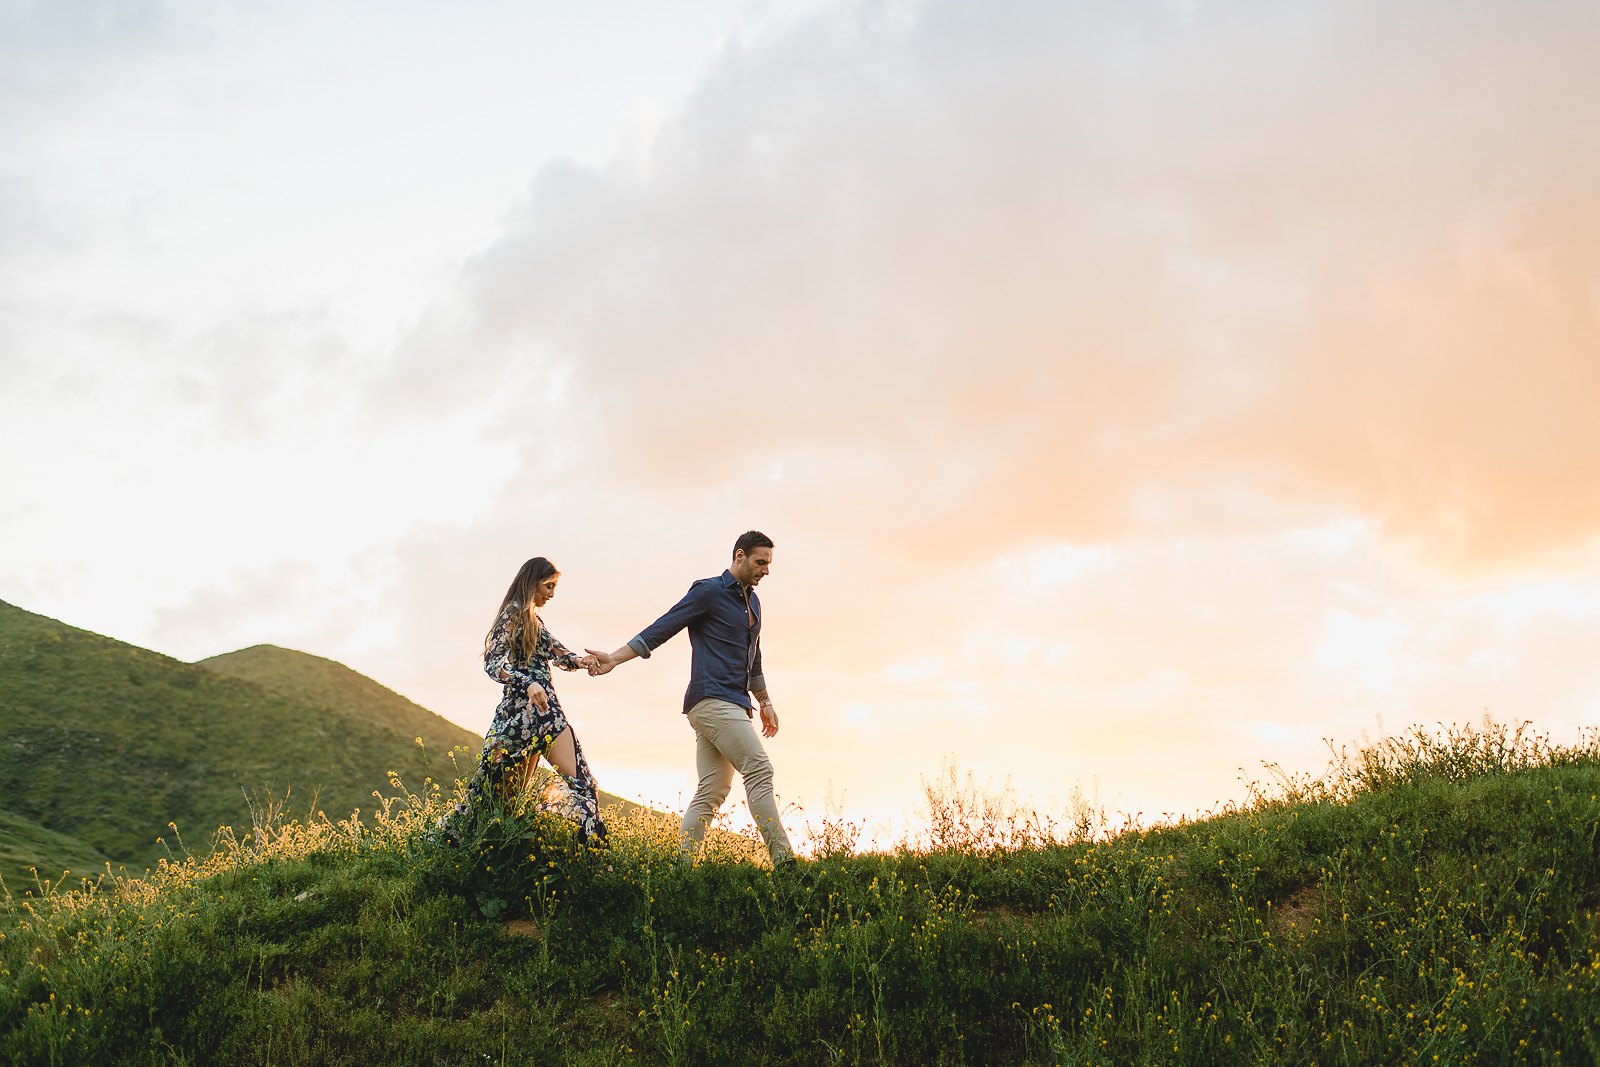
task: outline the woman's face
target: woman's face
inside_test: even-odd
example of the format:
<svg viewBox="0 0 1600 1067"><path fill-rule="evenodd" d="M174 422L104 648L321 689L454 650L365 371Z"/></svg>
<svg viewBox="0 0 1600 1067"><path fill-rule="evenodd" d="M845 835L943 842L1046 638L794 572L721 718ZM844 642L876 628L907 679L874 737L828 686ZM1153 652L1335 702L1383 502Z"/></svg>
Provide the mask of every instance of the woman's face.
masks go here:
<svg viewBox="0 0 1600 1067"><path fill-rule="evenodd" d="M538 583L534 591L532 607L537 608L543 606L551 600L555 594L560 575L553 574Z"/></svg>

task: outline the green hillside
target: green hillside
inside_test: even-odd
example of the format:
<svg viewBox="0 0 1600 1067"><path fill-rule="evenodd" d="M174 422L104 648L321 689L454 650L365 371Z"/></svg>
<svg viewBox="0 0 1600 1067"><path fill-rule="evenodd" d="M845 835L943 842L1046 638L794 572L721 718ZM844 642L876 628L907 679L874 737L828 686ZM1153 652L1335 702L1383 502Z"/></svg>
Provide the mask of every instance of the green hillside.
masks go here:
<svg viewBox="0 0 1600 1067"><path fill-rule="evenodd" d="M1600 1050L1600 734L1565 749L1518 730L1493 729L1401 738L1341 760L1321 780L1288 782L1248 806L1195 822L1114 833L1090 818L1058 838L959 796L929 797L939 845L856 856L825 831L819 857L773 872L730 850L680 865L670 825L619 817L607 853L575 849L569 826L543 817L494 821L481 839L448 849L420 834L434 812L419 798L360 827L286 826L266 844L91 892L0 902L0 1062L21 1064L500 1064L563 1067L868 1064L937 1067L1345 1065L1596 1064Z"/></svg>
<svg viewBox="0 0 1600 1067"><path fill-rule="evenodd" d="M421 736L429 753L442 754L459 747L468 750L456 760L463 773L472 767L483 741L482 736L462 728L367 677L336 661L270 645L260 645L199 661L198 665L225 675L257 684L262 688L329 714L383 727L411 740ZM600 789L599 796L602 806L632 810L640 805ZM486 680L484 691L486 702L495 699L498 691ZM541 763L541 770L547 773L548 765Z"/></svg>
<svg viewBox="0 0 1600 1067"><path fill-rule="evenodd" d="M55 879L64 868L84 873L103 870L109 858L76 838L48 829L18 815L0 810L0 872L15 889L34 889L35 885L29 871L37 870L41 878Z"/></svg>
<svg viewBox="0 0 1600 1067"><path fill-rule="evenodd" d="M224 675L252 682L267 690L303 704L389 729L409 738L421 737L429 751L442 753L461 745L475 753L482 742L481 736L468 731L336 661L271 645L259 645L198 661L198 665Z"/></svg>
<svg viewBox="0 0 1600 1067"><path fill-rule="evenodd" d="M373 791L390 792L387 773L394 770L416 789L430 772L449 782L455 774L442 748L425 753L413 742L418 734L476 745L477 739L440 721L417 730L420 708L405 706L398 729L384 723L383 714L398 697L372 682L365 686L323 668L316 675L336 678L340 700L314 704L291 694L317 692L324 682L274 678L270 687L96 635L0 602L0 717L6 724L5 744L0 745L0 808L13 818L6 852L56 867L87 875L105 859L139 869L168 854L156 839L164 836L172 850L204 850L217 826L230 825L243 834L251 825L251 806L283 805L296 816L317 808L337 817L374 806ZM14 883L18 868L9 865L3 872ZM61 836L43 838L29 826ZM183 846L168 829L176 822Z"/></svg>

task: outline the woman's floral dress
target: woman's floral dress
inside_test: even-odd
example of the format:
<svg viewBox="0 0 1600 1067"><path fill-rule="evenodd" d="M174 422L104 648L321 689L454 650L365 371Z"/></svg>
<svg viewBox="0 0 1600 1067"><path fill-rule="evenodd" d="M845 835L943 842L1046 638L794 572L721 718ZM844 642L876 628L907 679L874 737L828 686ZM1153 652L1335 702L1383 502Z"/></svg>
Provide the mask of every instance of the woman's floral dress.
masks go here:
<svg viewBox="0 0 1600 1067"><path fill-rule="evenodd" d="M551 664L571 672L580 669L579 657L563 645L541 622L532 658L518 662L512 648L512 623L523 608L515 604L507 608L496 623L484 654L485 672L505 687L464 799L440 821L447 839L457 839L470 815L491 801L508 775L523 768L525 762L544 754L562 732L570 729L553 686ZM570 778L555 771L543 793L542 805L578 822L579 838L597 845L604 843L606 829L599 814L597 786L574 730L572 737L577 774ZM529 699L528 692L536 685L544 691L549 708L541 709Z"/></svg>

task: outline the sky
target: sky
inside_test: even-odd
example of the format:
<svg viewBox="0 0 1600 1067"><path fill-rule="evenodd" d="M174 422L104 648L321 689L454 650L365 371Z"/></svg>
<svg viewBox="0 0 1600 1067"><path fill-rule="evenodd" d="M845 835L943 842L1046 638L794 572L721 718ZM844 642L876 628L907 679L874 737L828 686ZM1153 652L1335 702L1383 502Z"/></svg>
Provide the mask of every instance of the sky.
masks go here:
<svg viewBox="0 0 1600 1067"><path fill-rule="evenodd" d="M1525 721L1565 742L1600 722L1600 128L1593 120L1600 7L1576 0L1059 2L709 0L690 4L253 0L0 0L0 600L189 661L265 642L337 659L476 732L498 699L479 662L483 632L521 561L547 555L564 574L544 621L571 647L617 648L727 561L735 536L756 527L777 542L763 596L765 668L783 727L768 746L793 837L840 818L882 843L915 833L926 787L951 771L1053 818L1085 802L1147 822L1217 810L1274 772L1318 772L1335 750L1427 725ZM557 686L603 788L680 811L693 789L693 735L679 711L689 652L683 637L604 678L561 676Z"/></svg>

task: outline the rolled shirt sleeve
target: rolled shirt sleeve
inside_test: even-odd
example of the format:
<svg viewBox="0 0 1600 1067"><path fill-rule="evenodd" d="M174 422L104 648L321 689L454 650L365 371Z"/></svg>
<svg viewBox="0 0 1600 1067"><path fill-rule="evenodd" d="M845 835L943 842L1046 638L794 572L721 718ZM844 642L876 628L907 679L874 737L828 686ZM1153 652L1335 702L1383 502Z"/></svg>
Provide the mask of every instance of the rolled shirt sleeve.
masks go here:
<svg viewBox="0 0 1600 1067"><path fill-rule="evenodd" d="M757 693L764 692L767 687L764 674L760 644L758 639L755 646L749 684L750 692Z"/></svg>

